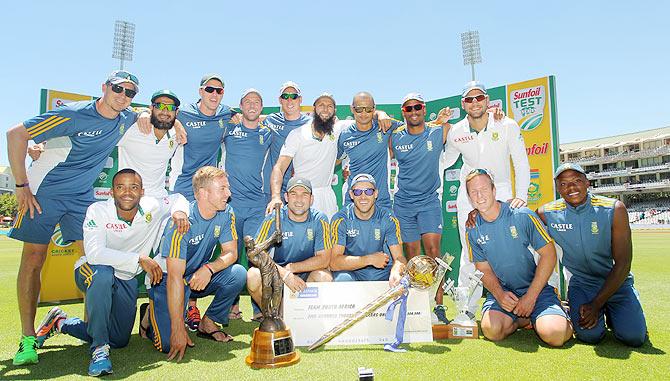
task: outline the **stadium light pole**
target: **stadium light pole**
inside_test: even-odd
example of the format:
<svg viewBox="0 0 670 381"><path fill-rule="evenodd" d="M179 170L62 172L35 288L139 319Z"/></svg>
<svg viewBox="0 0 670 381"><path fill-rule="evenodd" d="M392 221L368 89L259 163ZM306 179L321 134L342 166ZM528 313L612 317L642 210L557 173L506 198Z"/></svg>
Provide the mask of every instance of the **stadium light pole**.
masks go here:
<svg viewBox="0 0 670 381"><path fill-rule="evenodd" d="M463 59L464 65L471 65L472 81L475 81L475 72L474 65L482 62L478 31L468 31L461 34L462 45L463 55Z"/></svg>
<svg viewBox="0 0 670 381"><path fill-rule="evenodd" d="M124 70L124 61L132 61L133 55L135 24L126 21L116 20L115 25L114 41L112 57L120 60L120 70Z"/></svg>

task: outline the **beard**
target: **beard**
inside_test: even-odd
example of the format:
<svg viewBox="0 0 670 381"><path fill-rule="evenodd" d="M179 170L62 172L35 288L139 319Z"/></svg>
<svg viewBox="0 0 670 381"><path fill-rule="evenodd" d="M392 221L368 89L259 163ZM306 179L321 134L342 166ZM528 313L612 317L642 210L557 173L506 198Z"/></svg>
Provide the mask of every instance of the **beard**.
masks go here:
<svg viewBox="0 0 670 381"><path fill-rule="evenodd" d="M325 120L315 112L313 115L313 126L316 132L324 136L333 132L335 121L335 114Z"/></svg>
<svg viewBox="0 0 670 381"><path fill-rule="evenodd" d="M176 118L172 118L172 119L168 121L162 122L156 118L156 117L152 112L150 119L152 125L156 128L160 130L170 130L173 126L175 122Z"/></svg>

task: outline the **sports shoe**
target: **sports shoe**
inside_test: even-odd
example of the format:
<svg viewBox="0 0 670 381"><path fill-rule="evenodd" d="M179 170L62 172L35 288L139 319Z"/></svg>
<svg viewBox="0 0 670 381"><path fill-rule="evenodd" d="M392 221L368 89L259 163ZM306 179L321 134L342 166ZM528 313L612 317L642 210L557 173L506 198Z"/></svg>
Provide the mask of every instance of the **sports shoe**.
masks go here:
<svg viewBox="0 0 670 381"><path fill-rule="evenodd" d="M89 365L88 374L95 377L113 373L112 369L112 365L111 361L109 357L109 353L110 347L106 343L105 345L99 346L94 349L91 360Z"/></svg>
<svg viewBox="0 0 670 381"><path fill-rule="evenodd" d="M201 320L199 309L195 306L189 306L187 310L187 315L185 323L189 330L193 332L197 331Z"/></svg>
<svg viewBox="0 0 670 381"><path fill-rule="evenodd" d="M22 336L21 340L19 344L19 349L15 355L13 359L13 365L22 366L20 365L38 364L38 355L36 351L37 347L36 340L35 336Z"/></svg>
<svg viewBox="0 0 670 381"><path fill-rule="evenodd" d="M61 332L60 331L58 322L63 319L67 319L67 314L58 307L53 307L47 314L42 321L38 327L36 331L36 339L37 347L40 348L43 346L45 341L49 338Z"/></svg>
<svg viewBox="0 0 670 381"><path fill-rule="evenodd" d="M447 319L446 314L446 308L442 305L436 305L433 310L433 314L434 314L438 321L438 323L444 324L448 324L451 322Z"/></svg>

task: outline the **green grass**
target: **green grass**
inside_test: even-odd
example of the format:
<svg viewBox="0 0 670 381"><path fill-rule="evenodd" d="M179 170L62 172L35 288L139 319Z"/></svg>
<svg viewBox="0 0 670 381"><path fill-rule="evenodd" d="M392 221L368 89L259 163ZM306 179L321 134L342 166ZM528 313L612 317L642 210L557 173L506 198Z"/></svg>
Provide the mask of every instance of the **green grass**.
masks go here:
<svg viewBox="0 0 670 381"><path fill-rule="evenodd" d="M670 243L670 232L641 231L634 233L634 258L633 269L647 319L650 341L640 348L628 348L618 343L610 333L599 346L590 346L571 340L565 348L553 349L542 345L531 331L520 331L498 344L485 340L447 340L424 344L405 345L409 352L402 354L384 352L379 345L323 348L313 353L300 350L301 361L293 367L270 370L252 370L245 365L244 358L248 355L252 329L257 325L247 322L234 321L226 330L236 337L234 343L220 344L194 337L196 347L189 350L181 363L167 362L164 355L155 351L149 341L140 339L135 328L128 348L111 351L115 373L107 379L125 378L167 380L215 379L250 380L352 380L357 378L357 366L373 367L377 380L476 379L667 379L670 368L670 330L664 319L670 315L670 287L667 279L670 272L670 259L667 248ZM85 377L89 359L88 346L71 337L60 335L49 340L40 352L40 364L27 367L14 367L11 363L21 333L16 308L15 279L20 256L20 244L0 235L0 284L5 286L0 292L0 378L15 379L78 378ZM82 316L82 303L62 306L68 314ZM242 302L245 319L252 315L248 297L243 297ZM38 321L48 311L49 306L38 309Z"/></svg>

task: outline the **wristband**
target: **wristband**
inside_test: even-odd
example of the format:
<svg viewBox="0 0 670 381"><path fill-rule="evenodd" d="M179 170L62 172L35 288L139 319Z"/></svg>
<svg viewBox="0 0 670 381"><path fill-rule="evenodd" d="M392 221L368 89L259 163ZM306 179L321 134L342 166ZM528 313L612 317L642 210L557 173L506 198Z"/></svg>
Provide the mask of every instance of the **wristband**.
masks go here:
<svg viewBox="0 0 670 381"><path fill-rule="evenodd" d="M24 182L26 183L19 184L15 184L15 187L18 188L27 187L29 184L29 182Z"/></svg>
<svg viewBox="0 0 670 381"><path fill-rule="evenodd" d="M206 267L209 271L212 274L210 275L214 275L214 272L211 267L207 262L205 265L204 263L204 267Z"/></svg>
<svg viewBox="0 0 670 381"><path fill-rule="evenodd" d="M282 279L283 282L285 282L289 275L292 275L293 273L289 271L288 270Z"/></svg>

